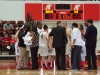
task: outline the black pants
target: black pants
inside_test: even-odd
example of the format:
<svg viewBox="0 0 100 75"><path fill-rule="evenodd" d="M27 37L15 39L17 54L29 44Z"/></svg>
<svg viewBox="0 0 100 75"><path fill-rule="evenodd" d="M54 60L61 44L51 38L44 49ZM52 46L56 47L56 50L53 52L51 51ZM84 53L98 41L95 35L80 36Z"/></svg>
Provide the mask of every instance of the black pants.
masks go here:
<svg viewBox="0 0 100 75"><path fill-rule="evenodd" d="M38 68L38 56L37 58L38 48L40 47L31 47L31 52L32 64L32 70L37 70Z"/></svg>
<svg viewBox="0 0 100 75"><path fill-rule="evenodd" d="M55 48L56 54L56 61L57 69L63 69L61 70L65 69L65 47L57 47Z"/></svg>
<svg viewBox="0 0 100 75"><path fill-rule="evenodd" d="M72 47L71 56L71 63L72 69L81 69L81 54L82 46L75 45L73 49Z"/></svg>
<svg viewBox="0 0 100 75"><path fill-rule="evenodd" d="M97 68L96 61L96 60L95 47L86 47L87 57L88 64L88 68L93 68L91 67Z"/></svg>

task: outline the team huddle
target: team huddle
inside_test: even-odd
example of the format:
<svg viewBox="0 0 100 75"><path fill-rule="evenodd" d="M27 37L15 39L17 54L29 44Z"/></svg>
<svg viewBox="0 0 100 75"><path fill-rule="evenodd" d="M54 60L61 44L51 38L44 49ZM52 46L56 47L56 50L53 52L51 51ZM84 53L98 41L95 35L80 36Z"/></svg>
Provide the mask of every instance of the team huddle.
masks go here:
<svg viewBox="0 0 100 75"><path fill-rule="evenodd" d="M45 24L42 28L42 24L41 22L37 22L37 25L31 26L25 26L23 25L16 34L15 36L17 40L16 45L15 43L16 55L17 69L19 70L23 70L22 66L21 68L22 61L24 61L24 69L29 69L28 65L28 61L31 65L30 57L32 61L32 70L37 70L39 67L45 69L52 69L54 66L54 61L56 61L56 66L58 70L66 70L66 68L71 68L73 70L79 69L78 70L86 68L84 67L85 63L86 49L84 38L85 33L82 25L78 25L77 23L73 23L72 26L72 28L68 28L67 25L67 23L62 23L61 21L57 21L57 27L55 27L51 26L50 28ZM71 63L70 61L71 58ZM25 56L25 60L24 58Z"/></svg>

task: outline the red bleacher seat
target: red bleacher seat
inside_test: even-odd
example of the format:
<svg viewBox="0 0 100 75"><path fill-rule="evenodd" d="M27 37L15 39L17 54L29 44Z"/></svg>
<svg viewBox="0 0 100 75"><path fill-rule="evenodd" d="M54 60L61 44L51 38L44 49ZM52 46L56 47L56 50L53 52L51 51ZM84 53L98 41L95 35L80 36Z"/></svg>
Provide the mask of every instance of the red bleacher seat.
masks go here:
<svg viewBox="0 0 100 75"><path fill-rule="evenodd" d="M0 30L3 30L3 27L0 26Z"/></svg>
<svg viewBox="0 0 100 75"><path fill-rule="evenodd" d="M6 21L2 21L2 25L3 25L8 22Z"/></svg>
<svg viewBox="0 0 100 75"><path fill-rule="evenodd" d="M24 24L24 21L18 21L17 24Z"/></svg>
<svg viewBox="0 0 100 75"><path fill-rule="evenodd" d="M16 27L14 27L14 30L16 30Z"/></svg>
<svg viewBox="0 0 100 75"><path fill-rule="evenodd" d="M13 31L9 30L8 31L7 30L8 34L13 34Z"/></svg>
<svg viewBox="0 0 100 75"><path fill-rule="evenodd" d="M10 21L11 24L16 24L16 21Z"/></svg>
<svg viewBox="0 0 100 75"><path fill-rule="evenodd" d="M3 30L0 30L0 33L3 33Z"/></svg>
<svg viewBox="0 0 100 75"><path fill-rule="evenodd" d="M15 27L19 26L17 24L13 24L14 28Z"/></svg>
<svg viewBox="0 0 100 75"><path fill-rule="evenodd" d="M10 39L11 38L13 34L9 34Z"/></svg>

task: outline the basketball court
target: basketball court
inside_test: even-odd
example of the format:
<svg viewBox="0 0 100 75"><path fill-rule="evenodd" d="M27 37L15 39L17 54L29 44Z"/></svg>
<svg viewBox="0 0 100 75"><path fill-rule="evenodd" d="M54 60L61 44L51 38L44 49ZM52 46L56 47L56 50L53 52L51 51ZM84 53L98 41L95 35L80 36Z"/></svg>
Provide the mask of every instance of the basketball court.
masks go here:
<svg viewBox="0 0 100 75"><path fill-rule="evenodd" d="M40 70L42 69L36 70L32 71L34 70L16 70L16 67L15 60L0 60L0 75L100 75L100 69L98 65L98 70L94 70L88 71L84 70L76 71L69 70L61 71L56 70L54 73L54 69Z"/></svg>

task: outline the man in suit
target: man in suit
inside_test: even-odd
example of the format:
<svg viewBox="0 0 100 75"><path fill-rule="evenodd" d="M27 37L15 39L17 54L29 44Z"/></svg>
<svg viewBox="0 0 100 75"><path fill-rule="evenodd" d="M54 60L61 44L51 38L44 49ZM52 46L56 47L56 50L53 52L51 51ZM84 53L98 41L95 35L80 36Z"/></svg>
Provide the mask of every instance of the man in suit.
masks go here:
<svg viewBox="0 0 100 75"><path fill-rule="evenodd" d="M55 47L56 55L56 61L57 69L60 70L66 70L65 65L65 46L68 41L67 40L66 31L64 27L62 27L62 25L61 21L57 21L57 27L53 28L49 35L50 48L52 51L52 45L54 49ZM52 36L53 38L53 46L52 44L51 40L52 42L52 40Z"/></svg>
<svg viewBox="0 0 100 75"><path fill-rule="evenodd" d="M97 39L97 29L93 24L93 20L91 19L89 19L87 20L88 26L86 30L86 32L84 36L86 40L86 46L87 58L88 64L88 68L85 69L87 70L93 70L91 69L96 70L97 70L96 60L96 56L95 51Z"/></svg>

